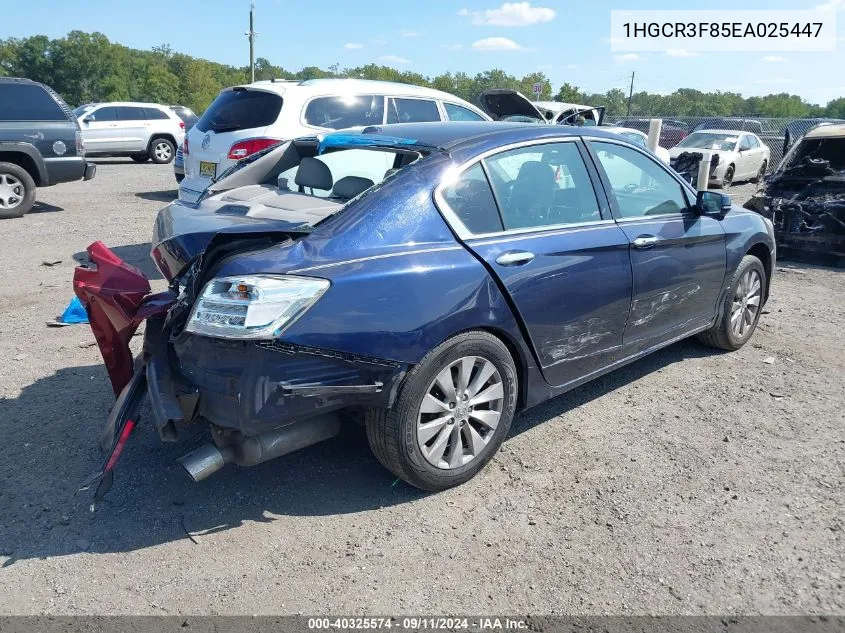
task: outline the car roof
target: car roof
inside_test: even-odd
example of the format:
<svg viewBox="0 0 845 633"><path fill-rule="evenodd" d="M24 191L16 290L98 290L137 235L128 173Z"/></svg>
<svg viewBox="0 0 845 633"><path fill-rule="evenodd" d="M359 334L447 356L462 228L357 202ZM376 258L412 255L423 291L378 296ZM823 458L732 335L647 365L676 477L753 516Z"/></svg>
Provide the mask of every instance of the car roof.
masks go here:
<svg viewBox="0 0 845 633"><path fill-rule="evenodd" d="M638 129L622 126L601 126L602 130L616 134L618 134L622 132L633 133L639 136L646 137L648 135Z"/></svg>
<svg viewBox="0 0 845 633"><path fill-rule="evenodd" d="M729 136L736 136L740 134L748 134L756 136L753 132L747 130L715 129L700 129L690 133L690 135L695 134L702 133L723 134Z"/></svg>
<svg viewBox="0 0 845 633"><path fill-rule="evenodd" d="M122 106L145 107L151 107L162 108L167 110L171 107L155 103L145 102L113 101L115 102L100 102L89 104L84 104L82 105L105 106Z"/></svg>
<svg viewBox="0 0 845 633"><path fill-rule="evenodd" d="M596 126L583 127L495 121L479 121L477 122L441 122L407 123L371 126L360 131L361 137L371 136L375 138L381 136L404 140L404 145L436 148L448 152L459 161L465 154L467 158L481 152L514 143L519 143L536 139L585 136L610 138L618 140L619 137Z"/></svg>
<svg viewBox="0 0 845 633"><path fill-rule="evenodd" d="M810 130L803 138L828 138L845 136L845 124L831 124L827 125L821 125Z"/></svg>
<svg viewBox="0 0 845 633"><path fill-rule="evenodd" d="M283 94L292 90L303 93L309 96L330 95L352 91L380 94L389 94L421 96L453 102L467 103L462 99L452 94L435 89L397 82L348 78L326 78L322 79L296 80L262 80L235 87L242 88L254 88Z"/></svg>

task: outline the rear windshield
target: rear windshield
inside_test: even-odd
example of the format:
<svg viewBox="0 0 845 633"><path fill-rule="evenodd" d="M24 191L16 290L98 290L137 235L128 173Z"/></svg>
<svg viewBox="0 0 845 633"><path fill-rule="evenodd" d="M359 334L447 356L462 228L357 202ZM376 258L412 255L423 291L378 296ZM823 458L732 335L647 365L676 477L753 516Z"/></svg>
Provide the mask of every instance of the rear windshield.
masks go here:
<svg viewBox="0 0 845 633"><path fill-rule="evenodd" d="M57 102L51 97L43 87L37 84L4 82L0 84L0 121L69 121L68 117Z"/></svg>
<svg viewBox="0 0 845 633"><path fill-rule="evenodd" d="M277 94L268 92L243 89L235 89L222 92L208 108L194 127L203 132L212 131L218 133L266 127L274 123L278 119L284 100Z"/></svg>

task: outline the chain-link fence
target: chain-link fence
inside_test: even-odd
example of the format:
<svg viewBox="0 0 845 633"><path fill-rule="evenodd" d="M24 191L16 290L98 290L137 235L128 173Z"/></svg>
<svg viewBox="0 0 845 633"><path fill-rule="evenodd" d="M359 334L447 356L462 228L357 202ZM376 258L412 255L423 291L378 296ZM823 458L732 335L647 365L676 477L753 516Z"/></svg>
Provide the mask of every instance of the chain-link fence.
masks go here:
<svg viewBox="0 0 845 633"><path fill-rule="evenodd" d="M650 118L662 118L662 126L659 144L668 150L676 145L692 132L704 130L726 130L751 132L757 135L770 150L770 160L767 166L767 171L772 172L777 166L790 146L808 131L821 123L830 122L830 119L818 119L768 118L751 116L723 117L659 116L605 116L603 124L632 128L648 133Z"/></svg>

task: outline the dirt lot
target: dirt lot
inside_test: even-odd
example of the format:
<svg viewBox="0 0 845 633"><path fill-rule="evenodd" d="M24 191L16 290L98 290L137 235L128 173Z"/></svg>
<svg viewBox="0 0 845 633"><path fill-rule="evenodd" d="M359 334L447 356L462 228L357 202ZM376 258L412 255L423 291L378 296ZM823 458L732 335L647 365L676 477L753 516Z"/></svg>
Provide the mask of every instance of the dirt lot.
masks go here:
<svg viewBox="0 0 845 633"><path fill-rule="evenodd" d="M845 357L845 272L782 262L767 311L751 344L735 354L716 353L689 340L519 416L503 449L479 477L458 489L429 496L394 480L370 455L361 430L351 427L334 440L252 469L229 468L200 484L191 484L174 460L197 443L161 444L150 426L141 426L121 461L114 490L94 515L88 511L89 494L74 495L75 487L101 462L95 442L113 400L102 362L87 325L57 329L45 327L70 299L73 256L97 238L152 275L146 253L154 213L175 194L171 168L103 160L96 180L41 190L37 211L0 226L0 441L5 452L0 463L0 613L142 613L146 614L397 613L845 613L843 525L845 521ZM752 186L732 190L743 197Z"/></svg>

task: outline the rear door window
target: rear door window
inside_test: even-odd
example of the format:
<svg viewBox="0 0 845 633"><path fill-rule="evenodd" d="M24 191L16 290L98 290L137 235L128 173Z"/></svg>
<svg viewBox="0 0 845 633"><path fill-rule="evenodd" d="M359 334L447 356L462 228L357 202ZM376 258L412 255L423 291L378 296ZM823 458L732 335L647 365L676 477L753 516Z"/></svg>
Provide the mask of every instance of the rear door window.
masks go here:
<svg viewBox="0 0 845 633"><path fill-rule="evenodd" d="M11 82L7 83L0 83L0 121L67 121L68 117L57 102L38 84L18 83Z"/></svg>
<svg viewBox="0 0 845 633"><path fill-rule="evenodd" d="M400 98L389 97L387 123L400 123L441 121L438 108L436 102L432 100Z"/></svg>
<svg viewBox="0 0 845 633"><path fill-rule="evenodd" d="M334 96L318 97L311 100L306 107L304 114L304 120L307 125L330 129L336 129L383 124L384 97L377 95L351 95L349 96Z"/></svg>
<svg viewBox="0 0 845 633"><path fill-rule="evenodd" d="M596 221L602 219L590 176L575 142L565 142L529 146L501 153L484 159L501 209L502 219L507 230Z"/></svg>
<svg viewBox="0 0 845 633"><path fill-rule="evenodd" d="M145 110L143 107L129 106L119 106L117 109L117 120L122 121L129 121L146 120Z"/></svg>
<svg viewBox="0 0 845 633"><path fill-rule="evenodd" d="M257 90L238 89L224 91L215 99L196 124L196 128L202 132L213 131L217 133L229 132L254 128L263 128L275 123L281 111L283 104L282 97L274 93Z"/></svg>

